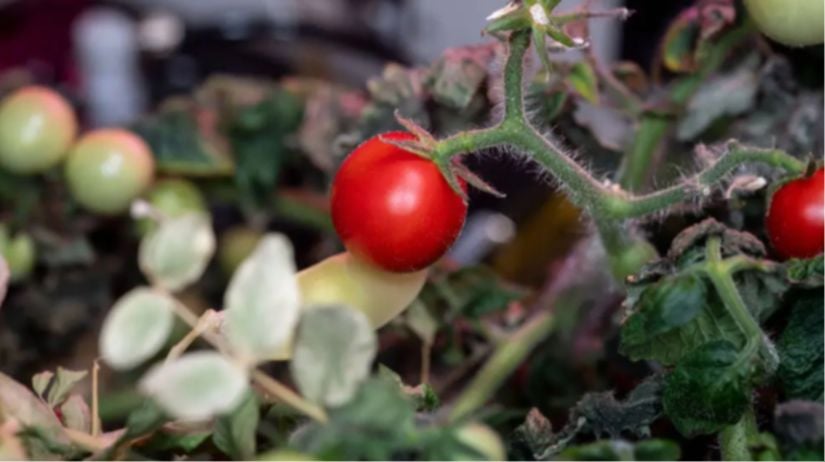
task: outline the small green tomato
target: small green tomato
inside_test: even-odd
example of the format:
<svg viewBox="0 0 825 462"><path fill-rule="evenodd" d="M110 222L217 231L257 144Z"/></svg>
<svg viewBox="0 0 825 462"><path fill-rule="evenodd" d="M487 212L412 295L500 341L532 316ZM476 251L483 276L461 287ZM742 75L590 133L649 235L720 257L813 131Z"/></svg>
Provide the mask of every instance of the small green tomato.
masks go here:
<svg viewBox="0 0 825 462"><path fill-rule="evenodd" d="M461 442L481 454L485 460L497 461L506 460L506 452L503 444L498 434L486 425L476 422L472 422L463 425L456 430L456 435Z"/></svg>
<svg viewBox="0 0 825 462"><path fill-rule="evenodd" d="M36 250L34 242L28 234L23 232L19 232L12 237L4 225L0 225L0 252L5 260L9 270L11 282L18 282L23 280L29 276L34 268L36 260Z"/></svg>
<svg viewBox="0 0 825 462"><path fill-rule="evenodd" d="M202 212L206 210L206 203L199 189L190 181L183 179L165 179L156 182L146 194L146 198L153 208L166 217L176 217L189 212ZM137 221L138 230L142 235L154 228L154 222L148 218L142 218Z"/></svg>
<svg viewBox="0 0 825 462"><path fill-rule="evenodd" d="M140 195L151 182L154 175L154 159L148 146L136 135L123 129L99 129L91 132L82 137L72 149L66 163L65 173L68 186L75 200L90 211L102 214L115 214L125 211L133 200Z"/></svg>
<svg viewBox="0 0 825 462"><path fill-rule="evenodd" d="M232 275L240 264L254 251L263 235L263 233L245 226L236 226L226 231L221 237L218 252L218 259L221 269L228 275Z"/></svg>
<svg viewBox="0 0 825 462"><path fill-rule="evenodd" d="M34 86L27 86L11 93L0 104L0 167L17 174L31 174L43 171L55 166L62 160L75 137L77 132L77 123L75 113L67 101L55 91L44 87Z"/></svg>
<svg viewBox="0 0 825 462"><path fill-rule="evenodd" d="M801 46L822 44L825 32L825 1L821 0L744 0L747 9L760 31L772 39L789 46Z"/></svg>

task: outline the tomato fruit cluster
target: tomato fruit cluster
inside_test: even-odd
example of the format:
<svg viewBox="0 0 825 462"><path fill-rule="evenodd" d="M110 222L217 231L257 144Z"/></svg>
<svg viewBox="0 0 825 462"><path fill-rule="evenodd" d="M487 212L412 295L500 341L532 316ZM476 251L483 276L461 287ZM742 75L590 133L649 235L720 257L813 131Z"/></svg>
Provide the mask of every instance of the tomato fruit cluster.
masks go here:
<svg viewBox="0 0 825 462"><path fill-rule="evenodd" d="M17 174L31 174L41 172L56 166L64 157L77 133L77 122L74 112L68 102L56 92L47 88L36 86L28 86L13 92L0 103L0 167Z"/></svg>
<svg viewBox="0 0 825 462"><path fill-rule="evenodd" d="M771 242L777 254L784 258L809 258L822 253L825 248L825 169L819 168L810 177L795 179L783 185L773 194L766 219L766 229Z"/></svg>
<svg viewBox="0 0 825 462"><path fill-rule="evenodd" d="M68 187L76 201L91 211L103 214L113 214L125 211L133 200L141 194L150 184L154 175L154 159L147 145L136 135L128 131L119 129L101 129L85 134L72 149L65 164L65 175Z"/></svg>
<svg viewBox="0 0 825 462"><path fill-rule="evenodd" d="M436 165L429 160L382 140L413 140L414 135L404 132L391 132L367 140L353 151L343 162L332 184L331 202L333 223L346 248L353 254L386 270L397 272L416 271L427 267L441 257L455 240L463 227L468 205L449 185Z"/></svg>

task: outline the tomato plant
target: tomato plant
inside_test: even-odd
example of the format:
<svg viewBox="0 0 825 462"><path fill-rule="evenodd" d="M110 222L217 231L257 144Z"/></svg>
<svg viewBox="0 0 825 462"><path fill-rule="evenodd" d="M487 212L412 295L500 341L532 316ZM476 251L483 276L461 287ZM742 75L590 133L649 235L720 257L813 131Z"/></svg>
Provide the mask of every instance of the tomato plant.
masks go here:
<svg viewBox="0 0 825 462"><path fill-rule="evenodd" d="M145 196L151 206L162 215L168 217L178 216L188 212L203 212L206 208L205 199L196 185L189 181L177 178L163 179L153 184ZM147 218L138 221L138 229L144 233L153 227L152 220Z"/></svg>
<svg viewBox="0 0 825 462"><path fill-rule="evenodd" d="M452 190L437 167L430 161L382 140L413 140L413 135L402 132L391 132L367 140L352 152L343 162L333 181L331 196L332 217L336 230L349 251L384 269L401 272L423 269L439 259L456 239L464 223L468 205Z"/></svg>
<svg viewBox="0 0 825 462"><path fill-rule="evenodd" d="M77 123L74 111L65 99L56 92L48 88L36 86L28 86L15 91L4 98L0 104L0 166L12 172L20 174L30 174L44 171L55 166L63 159L75 137L77 129Z"/></svg>
<svg viewBox="0 0 825 462"><path fill-rule="evenodd" d="M91 211L107 214L119 213L125 211L131 202L148 187L154 176L154 160L151 152L142 140L130 132L118 129L101 129L89 133L80 138L69 154L65 166L65 178L70 191L77 202Z"/></svg>
<svg viewBox="0 0 825 462"><path fill-rule="evenodd" d="M781 186L772 196L766 219L766 228L772 244L777 253L784 258L810 258L822 253L825 248L825 170L819 168L810 177L795 179Z"/></svg>

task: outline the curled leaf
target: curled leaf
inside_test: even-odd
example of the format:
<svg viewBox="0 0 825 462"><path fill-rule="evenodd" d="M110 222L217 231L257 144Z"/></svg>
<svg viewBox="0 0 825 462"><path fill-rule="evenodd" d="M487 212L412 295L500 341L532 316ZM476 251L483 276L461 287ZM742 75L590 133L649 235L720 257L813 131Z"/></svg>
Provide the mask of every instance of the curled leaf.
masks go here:
<svg viewBox="0 0 825 462"><path fill-rule="evenodd" d="M199 279L215 251L215 239L209 215L201 213L190 213L182 216L162 220L156 229L149 232L141 242L139 253L140 268L153 283L171 291L179 291Z"/></svg>

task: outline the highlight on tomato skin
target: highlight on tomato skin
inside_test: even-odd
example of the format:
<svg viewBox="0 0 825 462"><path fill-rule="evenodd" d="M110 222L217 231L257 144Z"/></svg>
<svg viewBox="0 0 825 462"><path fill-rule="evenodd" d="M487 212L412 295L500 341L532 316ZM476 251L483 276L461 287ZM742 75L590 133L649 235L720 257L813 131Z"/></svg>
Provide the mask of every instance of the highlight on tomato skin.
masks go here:
<svg viewBox="0 0 825 462"><path fill-rule="evenodd" d="M785 259L794 258L810 258L822 253L825 247L825 169L819 168L810 177L795 179L783 185L773 194L766 219L766 229L772 245L777 254Z"/></svg>
<svg viewBox="0 0 825 462"><path fill-rule="evenodd" d="M416 271L427 267L439 259L455 241L463 227L467 212L467 204L449 185L435 164L431 161L380 139L411 140L415 137L407 132L391 132L371 138L360 145L344 160L332 184L331 203L333 223L346 248L355 255L387 271L400 272Z"/></svg>

